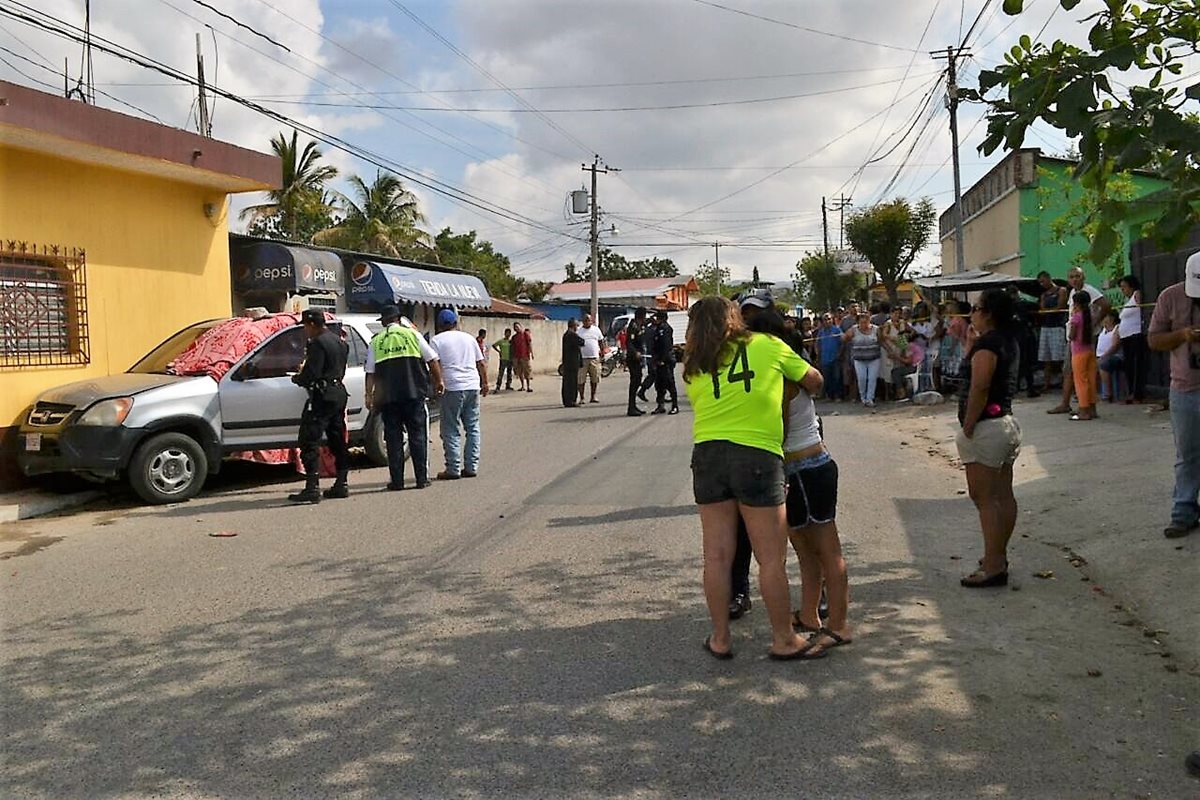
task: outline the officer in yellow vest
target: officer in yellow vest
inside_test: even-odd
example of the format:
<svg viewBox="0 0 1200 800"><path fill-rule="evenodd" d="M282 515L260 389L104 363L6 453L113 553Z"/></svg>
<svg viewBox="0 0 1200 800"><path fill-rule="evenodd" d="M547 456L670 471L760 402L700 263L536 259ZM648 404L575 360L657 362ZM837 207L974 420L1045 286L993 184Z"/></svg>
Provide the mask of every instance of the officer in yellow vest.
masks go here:
<svg viewBox="0 0 1200 800"><path fill-rule="evenodd" d="M437 353L407 321L402 319L397 306L389 305L381 310L380 322L385 327L371 339L365 366L367 407L374 413L380 415L384 428L390 474L389 491L404 490L404 441L406 433L416 480L415 488L421 489L430 485L428 470L428 414L426 401L431 395L440 396L445 389Z"/></svg>

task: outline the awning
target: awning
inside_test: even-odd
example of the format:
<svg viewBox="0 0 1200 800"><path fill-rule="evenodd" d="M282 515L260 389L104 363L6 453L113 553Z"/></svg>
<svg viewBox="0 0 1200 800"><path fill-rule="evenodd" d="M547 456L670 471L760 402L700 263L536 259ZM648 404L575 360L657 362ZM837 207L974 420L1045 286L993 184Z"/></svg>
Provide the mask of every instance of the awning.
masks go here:
<svg viewBox="0 0 1200 800"><path fill-rule="evenodd" d="M943 291L964 292L983 291L990 288L1004 288L1014 284L1022 293L1037 297L1043 292L1037 279L1017 277L1011 275L978 270L935 276L919 277L914 280L919 287ZM1061 281L1055 281L1060 285L1066 285Z"/></svg>
<svg viewBox="0 0 1200 800"><path fill-rule="evenodd" d="M349 304L353 310L375 310L384 305L403 302L420 303L443 306L488 308L491 304L491 299L482 281L471 275L438 272L420 268L359 260L349 263Z"/></svg>
<svg viewBox="0 0 1200 800"><path fill-rule="evenodd" d="M335 253L280 244L275 242L243 241L231 242L230 259L234 289L241 292L267 290L301 294L310 293L344 293L343 267L341 259Z"/></svg>

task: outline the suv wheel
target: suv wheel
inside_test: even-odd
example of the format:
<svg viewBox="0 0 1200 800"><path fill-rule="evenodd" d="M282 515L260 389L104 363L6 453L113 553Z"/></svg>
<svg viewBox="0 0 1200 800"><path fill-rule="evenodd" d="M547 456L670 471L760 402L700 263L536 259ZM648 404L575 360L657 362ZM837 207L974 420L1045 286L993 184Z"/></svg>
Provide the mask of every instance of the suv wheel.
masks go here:
<svg viewBox="0 0 1200 800"><path fill-rule="evenodd" d="M185 501L195 496L203 486L208 472L207 458L201 446L189 436L179 433L163 433L152 436L139 446L131 459L128 474L128 482L138 496L147 503L154 505Z"/></svg>

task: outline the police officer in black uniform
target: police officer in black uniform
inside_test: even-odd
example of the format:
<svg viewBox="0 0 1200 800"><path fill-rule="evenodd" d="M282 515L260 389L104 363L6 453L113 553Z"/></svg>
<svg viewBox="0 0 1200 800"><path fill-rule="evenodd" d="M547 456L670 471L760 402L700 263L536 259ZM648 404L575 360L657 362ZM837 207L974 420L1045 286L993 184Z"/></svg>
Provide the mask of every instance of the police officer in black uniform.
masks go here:
<svg viewBox="0 0 1200 800"><path fill-rule="evenodd" d="M626 332L626 363L629 373L629 384L627 416L636 417L646 413L637 406L636 400L641 390L643 375L643 360L646 354L647 335L646 326L647 309L639 306L635 311L633 319L629 322Z"/></svg>
<svg viewBox="0 0 1200 800"><path fill-rule="evenodd" d="M288 496L289 501L301 503L319 503L322 498L319 485L319 446L323 434L335 460L337 476L334 485L323 493L325 498L345 498L349 496L348 486L349 458L347 445L345 416L348 393L343 383L348 355L348 344L327 327L324 313L318 309L306 309L300 319L308 339L304 364L300 372L291 380L308 391L309 399L302 414L299 435L301 460L306 472L306 487L302 491Z"/></svg>
<svg viewBox="0 0 1200 800"><path fill-rule="evenodd" d="M652 414L669 414L674 415L679 413L678 399L674 373L675 363L673 327L668 323L668 313L664 310L657 310L655 317L655 331L651 346L651 364L654 371L656 391L656 407ZM668 395L671 401L671 408L668 413L663 403Z"/></svg>

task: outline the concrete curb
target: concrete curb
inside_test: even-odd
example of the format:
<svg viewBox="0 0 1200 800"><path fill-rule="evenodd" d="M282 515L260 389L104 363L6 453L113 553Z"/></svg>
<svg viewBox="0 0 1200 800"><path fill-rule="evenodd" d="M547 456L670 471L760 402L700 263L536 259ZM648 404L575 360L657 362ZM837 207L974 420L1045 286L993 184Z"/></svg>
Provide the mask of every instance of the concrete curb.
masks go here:
<svg viewBox="0 0 1200 800"><path fill-rule="evenodd" d="M102 497L104 493L98 490L92 490L63 494L56 494L44 491L30 490L0 496L0 523L7 523L47 515L59 511L84 505Z"/></svg>

